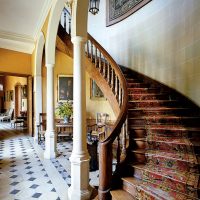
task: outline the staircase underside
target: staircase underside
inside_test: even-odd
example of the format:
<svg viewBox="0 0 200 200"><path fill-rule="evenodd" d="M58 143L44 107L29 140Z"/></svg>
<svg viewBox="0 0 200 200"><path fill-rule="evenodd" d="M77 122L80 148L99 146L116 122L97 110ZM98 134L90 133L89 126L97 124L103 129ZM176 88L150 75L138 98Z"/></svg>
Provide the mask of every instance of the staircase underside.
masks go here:
<svg viewBox="0 0 200 200"><path fill-rule="evenodd" d="M184 97L164 86L127 69L123 68L124 74L126 77L128 87L129 95L128 124L129 130L129 145L126 160L115 172L121 177L120 185L111 192L113 199L125 199L156 199L169 200L200 199L199 171L200 167L200 115L199 108Z"/></svg>

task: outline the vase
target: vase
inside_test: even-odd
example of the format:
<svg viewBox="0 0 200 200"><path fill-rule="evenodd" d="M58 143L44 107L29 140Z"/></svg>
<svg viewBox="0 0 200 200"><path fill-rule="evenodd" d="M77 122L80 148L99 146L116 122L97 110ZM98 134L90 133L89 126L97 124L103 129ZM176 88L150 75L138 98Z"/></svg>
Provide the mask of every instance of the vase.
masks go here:
<svg viewBox="0 0 200 200"><path fill-rule="evenodd" d="M64 116L63 121L64 119L64 123L69 123L69 117L68 116Z"/></svg>

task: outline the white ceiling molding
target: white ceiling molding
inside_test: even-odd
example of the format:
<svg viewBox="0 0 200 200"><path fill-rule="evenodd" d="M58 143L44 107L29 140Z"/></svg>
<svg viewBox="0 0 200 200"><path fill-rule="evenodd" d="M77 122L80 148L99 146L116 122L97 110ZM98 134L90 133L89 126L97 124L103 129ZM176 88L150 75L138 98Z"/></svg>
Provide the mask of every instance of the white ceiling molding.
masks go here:
<svg viewBox="0 0 200 200"><path fill-rule="evenodd" d="M35 42L42 28L42 26L43 26L47 16L52 5L53 0L46 0L43 6L41 14L39 20L37 24L37 26L35 30L34 37Z"/></svg>
<svg viewBox="0 0 200 200"><path fill-rule="evenodd" d="M2 37L0 32L0 48L4 48L7 49L21 52L25 53L32 54L33 51L35 47L35 44L33 40L28 40L20 38L20 41L18 37L17 38L13 38L13 35L11 40L9 37L5 38L7 37Z"/></svg>
<svg viewBox="0 0 200 200"><path fill-rule="evenodd" d="M4 48L22 52L32 54L33 50L34 50L36 41L39 34L48 14L50 9L52 5L52 0L43 0L43 3L39 0L30 1L36 5L32 6L25 0L21 0L17 1L8 0L2 4L0 8L1 13L0 14L1 18L0 19L0 48ZM8 11L13 7L15 8L15 14ZM26 20L21 16L27 17Z"/></svg>

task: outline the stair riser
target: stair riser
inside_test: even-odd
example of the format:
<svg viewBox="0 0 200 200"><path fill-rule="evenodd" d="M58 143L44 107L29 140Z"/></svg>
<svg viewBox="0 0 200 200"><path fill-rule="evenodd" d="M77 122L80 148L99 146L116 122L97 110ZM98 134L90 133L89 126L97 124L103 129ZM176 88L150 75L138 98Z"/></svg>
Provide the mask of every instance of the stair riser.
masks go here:
<svg viewBox="0 0 200 200"><path fill-rule="evenodd" d="M161 100L157 102L141 102L143 101L139 102L129 102L129 106L127 107L132 108L144 108L148 107L146 108L155 107L163 107L161 106L168 107L179 107L179 106L176 101L161 101Z"/></svg>
<svg viewBox="0 0 200 200"><path fill-rule="evenodd" d="M166 186L170 189L184 193L191 196L195 197L197 192L198 192L198 189L192 193L193 192L189 192L190 185L186 185L188 184L185 182L173 179L166 176L161 176L163 175L154 172L148 171L142 169L134 168L134 177L135 177L139 179L144 180L148 182L153 182L158 185L162 185Z"/></svg>
<svg viewBox="0 0 200 200"><path fill-rule="evenodd" d="M179 125L180 124L184 124L186 126L190 127L195 126L199 127L200 125L200 118L182 118L182 120L180 116L180 118L154 118L156 117L148 118L148 117L145 119L131 119L131 118L127 121L129 121L129 124L134 125L142 125L159 124L167 124L171 125L175 124Z"/></svg>
<svg viewBox="0 0 200 200"><path fill-rule="evenodd" d="M159 89L157 88L128 88L128 94L142 94L155 93L159 93Z"/></svg>
<svg viewBox="0 0 200 200"><path fill-rule="evenodd" d="M126 79L126 80L128 84L131 83L142 83L140 80L136 79Z"/></svg>
<svg viewBox="0 0 200 200"><path fill-rule="evenodd" d="M148 135L154 135L158 137L187 137L195 139L199 139L200 132L192 131L190 131L170 130L156 129L158 130L148 129L147 130L144 128L136 128L138 129L132 128L130 126L130 137L137 138L143 138L147 136Z"/></svg>
<svg viewBox="0 0 200 200"><path fill-rule="evenodd" d="M165 151L169 153L169 152L174 153L180 153L178 152L184 153L188 153L190 150L191 148L191 152L189 153L193 153L193 151L197 154L199 154L200 152L200 146L192 146L192 149L189 145L181 144L177 144L173 143L169 144L170 143L157 142L153 142L149 143L149 141L147 144L147 141L145 145L147 150L151 150L158 149L162 151Z"/></svg>
<svg viewBox="0 0 200 200"><path fill-rule="evenodd" d="M156 110L128 110L128 114L129 118L134 117L140 117L151 116L168 115L172 115L183 116L181 115L188 116L193 116L196 114L191 111L192 110L186 109L179 109L173 108L175 109L163 110L165 109L160 110L162 109Z"/></svg>
<svg viewBox="0 0 200 200"><path fill-rule="evenodd" d="M130 94L129 96L129 100L169 100L169 96L165 94L157 94L153 95L143 94Z"/></svg>
<svg viewBox="0 0 200 200"><path fill-rule="evenodd" d="M199 171L200 166L197 164L193 164L189 163L186 161L182 160L178 160L170 158L153 155L147 155L135 152L133 152L133 162L144 163L148 163L148 165L157 166L161 168L171 169L175 170L179 169L179 171L185 171L194 173L198 173ZM143 162L140 162L140 158L141 160Z"/></svg>
<svg viewBox="0 0 200 200"><path fill-rule="evenodd" d="M136 192L135 188L136 189L133 185L132 185L128 183L123 181L123 190L127 191L129 193L133 196L135 196Z"/></svg>
<svg viewBox="0 0 200 200"><path fill-rule="evenodd" d="M133 82L135 83L127 83L127 87L130 88L135 88L133 87L140 88L147 88L150 86L148 84L137 82L139 83Z"/></svg>
<svg viewBox="0 0 200 200"><path fill-rule="evenodd" d="M183 144L178 144L159 142L153 141L155 142L150 142L150 143L145 141L139 140L134 140L132 145L134 145L135 149L140 149L153 150L158 149L160 150L169 152L174 153L183 152L187 153L189 148L187 145ZM196 154L200 154L200 146L193 146L192 148Z"/></svg>

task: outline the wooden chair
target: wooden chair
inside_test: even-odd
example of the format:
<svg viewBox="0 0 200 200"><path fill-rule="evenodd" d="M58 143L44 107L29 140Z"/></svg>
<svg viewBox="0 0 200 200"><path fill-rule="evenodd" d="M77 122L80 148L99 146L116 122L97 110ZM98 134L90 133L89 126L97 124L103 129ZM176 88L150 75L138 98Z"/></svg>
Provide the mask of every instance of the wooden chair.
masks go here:
<svg viewBox="0 0 200 200"><path fill-rule="evenodd" d="M38 144L41 144L42 140L45 141L46 124L46 113L39 113L39 124L37 125L38 131Z"/></svg>
<svg viewBox="0 0 200 200"><path fill-rule="evenodd" d="M13 108L9 108L11 109L8 109L6 113L2 114L0 117L0 121L3 122L4 120L11 121L14 109Z"/></svg>
<svg viewBox="0 0 200 200"><path fill-rule="evenodd" d="M88 135L89 133L91 138L92 137L105 138L107 130L107 123L109 115L106 113L97 113L96 116L96 123L94 124L88 124L87 129Z"/></svg>

